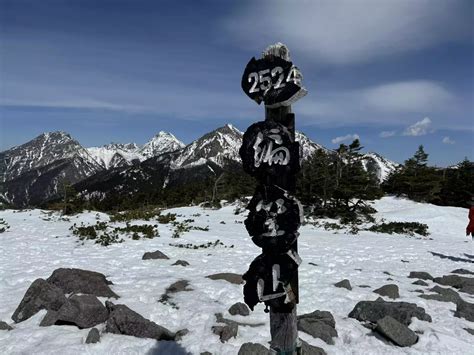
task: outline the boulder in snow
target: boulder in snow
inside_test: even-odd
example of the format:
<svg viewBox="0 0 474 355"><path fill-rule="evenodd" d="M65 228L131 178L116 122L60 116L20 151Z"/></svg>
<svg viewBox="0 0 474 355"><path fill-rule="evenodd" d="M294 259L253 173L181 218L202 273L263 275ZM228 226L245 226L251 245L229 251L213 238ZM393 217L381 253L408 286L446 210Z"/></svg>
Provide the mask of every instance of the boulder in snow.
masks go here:
<svg viewBox="0 0 474 355"><path fill-rule="evenodd" d="M449 288L443 288L439 286L434 286L430 291L437 293L435 294L425 294L418 296L425 299L434 300L442 302L452 302L456 304L462 300L459 294L455 291Z"/></svg>
<svg viewBox="0 0 474 355"><path fill-rule="evenodd" d="M237 335L238 329L238 325L234 323L232 324L228 324L221 326L222 325L213 326L212 329L213 333L219 336L221 342L223 343L227 341L231 338L234 337L234 339Z"/></svg>
<svg viewBox="0 0 474 355"><path fill-rule="evenodd" d="M97 328L92 328L89 332L85 341L86 344L96 343L100 341L100 334Z"/></svg>
<svg viewBox="0 0 474 355"><path fill-rule="evenodd" d="M322 339L327 343L332 345L334 342L332 338L339 336L335 328L335 322L334 318L330 312L326 311L321 311L317 310L311 313L298 316L297 325L298 329L313 336L313 337Z"/></svg>
<svg viewBox="0 0 474 355"><path fill-rule="evenodd" d="M456 275L444 275L446 276L434 278L434 282L442 285L456 287L459 291L471 294L474 294L474 278Z"/></svg>
<svg viewBox="0 0 474 355"><path fill-rule="evenodd" d="M64 295L62 290L54 285L40 278L35 280L29 287L19 305L13 314L12 319L17 323L28 319L42 309L57 311L66 301L66 297Z"/></svg>
<svg viewBox="0 0 474 355"><path fill-rule="evenodd" d="M341 281L336 283L334 286L340 288L344 288L348 290L352 290L352 287L349 280L347 279L345 279Z"/></svg>
<svg viewBox="0 0 474 355"><path fill-rule="evenodd" d="M405 325L401 323L395 319L389 316L385 316L384 318L378 320L376 325L375 331L380 334L387 338L397 345L403 347L414 345L418 340L418 336L410 329Z"/></svg>
<svg viewBox="0 0 474 355"><path fill-rule="evenodd" d="M9 331L13 329L9 324L3 321L0 321L0 330L7 330Z"/></svg>
<svg viewBox="0 0 474 355"><path fill-rule="evenodd" d="M411 271L408 277L411 278L415 278L425 280L433 280L433 278L429 273L421 271L422 272Z"/></svg>
<svg viewBox="0 0 474 355"><path fill-rule="evenodd" d="M56 318L55 325L75 325L81 329L85 328L89 328L104 322L108 319L109 314L106 308L98 299L98 298L92 295L87 294L85 295L72 295L63 305L56 314Z"/></svg>
<svg viewBox="0 0 474 355"><path fill-rule="evenodd" d="M421 280L416 280L418 281L415 281L411 284L423 286L428 286L428 285L425 281Z"/></svg>
<svg viewBox="0 0 474 355"><path fill-rule="evenodd" d="M165 255L165 254L158 250L157 250L153 252L147 252L142 256L142 260L161 259L169 259L169 257Z"/></svg>
<svg viewBox="0 0 474 355"><path fill-rule="evenodd" d="M450 272L456 274L457 274L474 275L474 272L470 271L471 270L464 269L460 268L462 269L456 269Z"/></svg>
<svg viewBox="0 0 474 355"><path fill-rule="evenodd" d="M311 345L304 341L300 339L301 345L302 354L307 355L326 355L326 352L321 348Z"/></svg>
<svg viewBox="0 0 474 355"><path fill-rule="evenodd" d="M463 318L469 321L474 322L474 304L472 303L467 302L463 300L460 300L457 304L456 310L454 314L454 316L459 318Z"/></svg>
<svg viewBox="0 0 474 355"><path fill-rule="evenodd" d="M143 317L126 306L124 305L114 305L112 302L106 301L106 306L110 313L109 317L106 324L106 332L110 333L128 335L143 338L150 338L158 340L175 340L175 333Z"/></svg>
<svg viewBox="0 0 474 355"><path fill-rule="evenodd" d="M262 345L257 343L244 343L240 348L238 354L239 355L268 355L269 353L269 349Z"/></svg>
<svg viewBox="0 0 474 355"><path fill-rule="evenodd" d="M99 297L109 297L120 298L108 287L113 283L106 279L105 275L100 273L86 270L70 268L61 268L55 270L51 276L47 280L48 282L57 286L66 294L73 293L90 294Z"/></svg>
<svg viewBox="0 0 474 355"><path fill-rule="evenodd" d="M389 285L385 285L373 291L375 293L379 294L379 295L388 297L394 299L399 298L399 289L397 285L393 284L387 284Z"/></svg>
<svg viewBox="0 0 474 355"><path fill-rule="evenodd" d="M431 322L432 320L422 307L420 307L413 303L401 302L387 302L380 298L379 298L375 301L361 301L357 303L353 310L349 313L349 317L354 318L360 321L375 323L386 316L390 316L403 324L407 326L411 323L411 318L415 317L423 321Z"/></svg>
<svg viewBox="0 0 474 355"><path fill-rule="evenodd" d="M250 313L250 311L247 305L241 302L237 302L228 309L230 310L228 310L231 315L235 315L248 316Z"/></svg>
<svg viewBox="0 0 474 355"><path fill-rule="evenodd" d="M185 267L190 265L187 261L183 260L177 260L176 262L172 264L172 266L179 265Z"/></svg>

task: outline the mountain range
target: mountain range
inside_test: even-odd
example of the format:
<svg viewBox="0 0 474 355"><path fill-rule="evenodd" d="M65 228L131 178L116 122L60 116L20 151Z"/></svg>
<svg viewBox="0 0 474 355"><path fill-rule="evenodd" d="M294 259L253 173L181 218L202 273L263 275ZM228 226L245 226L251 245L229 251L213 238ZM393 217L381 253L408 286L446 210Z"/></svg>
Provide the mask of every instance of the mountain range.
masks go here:
<svg viewBox="0 0 474 355"><path fill-rule="evenodd" d="M52 132L44 133L26 143L0 153L0 200L7 204L17 207L23 207L40 205L58 195L65 181L73 185L85 197L102 198L107 195L120 194L136 194L144 190L151 191L171 186L179 187L196 180L215 175L229 162L240 164L239 149L242 141L243 133L229 123L206 134L187 145L180 141L172 134L161 131L148 142L142 146L132 143L112 143L99 147L84 148L80 143L65 132ZM375 173L381 182L399 165L375 153L368 153L363 156L362 162L365 168ZM330 152L330 150L312 141L304 133L296 132L296 138L300 143L303 160L307 159L311 154L320 149Z"/></svg>

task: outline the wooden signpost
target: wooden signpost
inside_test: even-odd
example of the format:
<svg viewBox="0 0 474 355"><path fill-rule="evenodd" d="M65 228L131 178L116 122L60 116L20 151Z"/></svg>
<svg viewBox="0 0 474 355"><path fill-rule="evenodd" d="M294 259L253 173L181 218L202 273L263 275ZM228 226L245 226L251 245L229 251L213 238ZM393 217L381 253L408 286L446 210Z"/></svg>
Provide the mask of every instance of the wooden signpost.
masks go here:
<svg viewBox="0 0 474 355"><path fill-rule="evenodd" d="M302 76L299 70L291 63L288 49L285 45L278 43L269 47L264 51L261 59L252 58L246 66L242 79L242 89L255 102L265 104L265 120L251 125L244 134L242 146L239 151L245 171L256 178L258 183L255 193L248 206L249 214L245 222L246 228L254 243L263 251L252 263L243 277L246 282L244 286L244 300L252 310L257 303L264 302L270 313L271 341L271 353L287 355L301 353L298 346L296 305L298 301L298 270L301 260L297 253L297 245L298 229L301 224L303 215L300 203L294 196L296 187L296 175L300 167L300 146L295 140L295 117L291 110L291 104L308 93L301 85Z"/></svg>

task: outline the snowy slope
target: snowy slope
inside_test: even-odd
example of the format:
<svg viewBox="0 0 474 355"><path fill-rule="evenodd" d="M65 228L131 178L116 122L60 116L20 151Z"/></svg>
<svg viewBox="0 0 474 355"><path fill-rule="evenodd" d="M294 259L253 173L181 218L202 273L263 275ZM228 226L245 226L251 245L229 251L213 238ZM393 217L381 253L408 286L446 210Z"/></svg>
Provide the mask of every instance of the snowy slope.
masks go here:
<svg viewBox="0 0 474 355"><path fill-rule="evenodd" d="M72 223L96 223L96 213L84 213L63 222L56 215L49 219L39 210L17 212L10 210L0 212L0 216L10 224L10 230L0 235L2 244L0 270L0 320L12 323L10 318L33 279L47 277L58 267L76 267L104 273L114 284L111 289L122 297L115 303L124 304L146 317L174 331L188 327L190 331L179 344L192 354L208 351L214 354L235 355L243 342L257 342L266 346L270 338L268 317L261 304L247 317L231 316L226 310L233 304L243 299L241 286L207 279L207 275L222 272L243 273L259 251L249 238L242 223L244 216L234 214L234 205L217 210L204 210L196 206L170 210L180 214L179 221L191 217L195 226L209 226L210 232L190 231L178 239L172 239L169 225L159 225L160 238L148 240L128 241L105 248L92 243L78 244L68 229ZM464 235L467 211L461 208L443 207L386 197L374 204L379 211L377 218L384 218L388 221L418 221L429 225L432 239L362 232L359 236L337 234L307 225L300 229L299 250L303 262L300 268L300 295L299 314L320 310L328 310L334 315L339 336L331 346L300 331L300 337L311 344L321 347L329 354L353 355L438 354L461 355L472 354L472 336L462 328L474 328L474 324L464 319L453 317L454 304L422 299L414 291L421 288L426 291L435 284L428 280L429 287L415 286L407 276L412 271L425 271L434 276L446 275L458 268L474 269L471 263L454 261L433 256L430 251L466 259L465 253L474 255L473 244ZM13 331L0 331L0 354L145 354L166 345L151 340L111 334L102 334L101 343L90 345L83 344L89 330L68 326L38 327L46 311L42 311L30 319L14 326ZM412 302L424 308L433 319L432 324L414 319L409 328L421 332L419 342L408 349L386 344L374 336L356 320L346 317L359 300L375 300L378 296L372 290L389 283L396 283L400 289L400 301ZM251 327L240 326L236 337L223 344L211 330L217 312L222 312L225 317L250 323L264 322L265 326ZM179 309L157 302L167 286L180 279L189 280L193 291L174 294L173 299ZM206 243L220 239L228 248L222 246L197 250L172 247L170 243ZM170 260L141 260L142 253L159 249L168 255ZM354 290L335 288L333 284L345 278L350 280ZM178 258L190 262L189 267L171 266ZM474 297L461 293L463 299L474 303ZM98 219L108 221L108 215L99 214ZM176 354L174 349L159 354ZM370 289L357 286L369 285Z"/></svg>

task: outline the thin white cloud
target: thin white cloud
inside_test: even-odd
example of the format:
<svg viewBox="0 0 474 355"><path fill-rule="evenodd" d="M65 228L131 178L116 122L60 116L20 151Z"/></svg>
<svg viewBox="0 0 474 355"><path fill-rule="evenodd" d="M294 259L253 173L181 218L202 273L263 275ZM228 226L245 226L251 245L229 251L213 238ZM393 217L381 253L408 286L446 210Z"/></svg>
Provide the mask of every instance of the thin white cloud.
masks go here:
<svg viewBox="0 0 474 355"><path fill-rule="evenodd" d="M447 144L452 144L450 145L456 144L454 143L456 142L449 137L447 136L442 139L442 143Z"/></svg>
<svg viewBox="0 0 474 355"><path fill-rule="evenodd" d="M425 117L425 118L406 128L403 134L405 136L420 136L425 135L432 132L431 126L432 122L429 117Z"/></svg>
<svg viewBox="0 0 474 355"><path fill-rule="evenodd" d="M438 44L465 40L471 37L471 11L468 2L452 0L439 0L435 2L427 0L403 0L391 1L369 0L315 0L311 1L297 0L290 1L282 0L262 0L258 2L249 2L247 7L239 12L234 12L224 23L227 41L229 35L235 38L245 47L254 46L261 48L277 39L289 45L290 49L314 59L335 64L344 64L369 61L385 56L428 48Z"/></svg>
<svg viewBox="0 0 474 355"><path fill-rule="evenodd" d="M358 139L360 138L358 134L348 134L344 136L339 136L332 139L331 141L333 144L337 144L345 141Z"/></svg>
<svg viewBox="0 0 474 355"><path fill-rule="evenodd" d="M395 136L396 132L397 131L383 131L379 133L379 137L383 138L387 138Z"/></svg>
<svg viewBox="0 0 474 355"><path fill-rule="evenodd" d="M363 100L372 108L380 111L391 112L421 112L435 108L442 108L448 105L454 99L453 95L439 84L435 82L418 80L416 81L409 81L389 83L369 88L362 91L361 95Z"/></svg>

